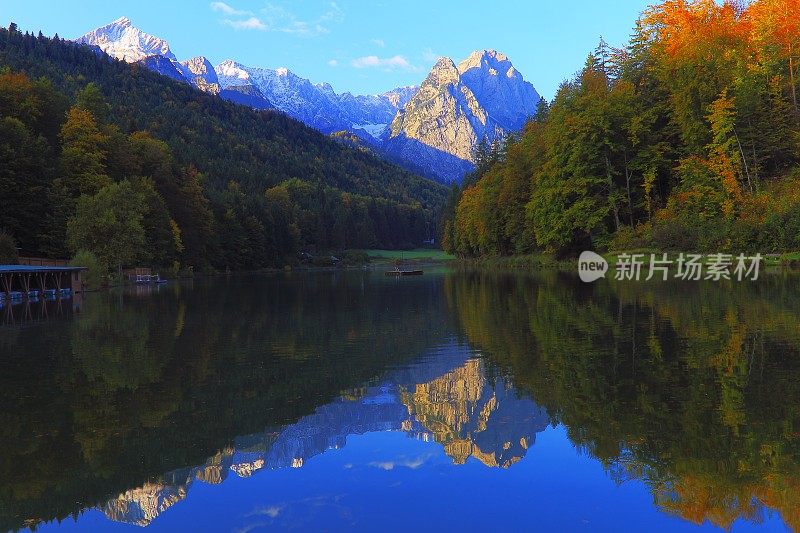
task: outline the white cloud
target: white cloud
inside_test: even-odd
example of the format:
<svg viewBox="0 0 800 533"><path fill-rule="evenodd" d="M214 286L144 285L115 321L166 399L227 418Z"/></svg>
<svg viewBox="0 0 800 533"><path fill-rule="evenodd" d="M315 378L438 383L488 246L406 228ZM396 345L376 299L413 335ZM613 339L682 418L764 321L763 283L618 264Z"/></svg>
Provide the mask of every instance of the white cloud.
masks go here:
<svg viewBox="0 0 800 533"><path fill-rule="evenodd" d="M369 466L371 466L388 471L389 471L393 470L395 465L394 463L390 461L385 461L387 462L373 462L369 463Z"/></svg>
<svg viewBox="0 0 800 533"><path fill-rule="evenodd" d="M369 466L388 471L394 470L397 467L406 467L415 470L424 465L429 456L419 456L421 457L407 458L402 458L398 461L377 461L368 463Z"/></svg>
<svg viewBox="0 0 800 533"><path fill-rule="evenodd" d="M231 16L240 16L251 15L252 13L248 11L242 10L237 9L224 2L219 1L211 2L210 7L213 11L220 12L226 15Z"/></svg>
<svg viewBox="0 0 800 533"><path fill-rule="evenodd" d="M343 19L342 13L336 2L330 2L326 11L314 18L309 20L301 20L293 13L282 6L268 3L261 11L265 20L269 30L306 37L311 37L323 34L329 33L329 24L339 22Z"/></svg>
<svg viewBox="0 0 800 533"><path fill-rule="evenodd" d="M222 23L238 30L266 30L267 26L257 17L252 16L246 19L238 20L224 19Z"/></svg>
<svg viewBox="0 0 800 533"><path fill-rule="evenodd" d="M264 514L265 514L273 518L275 518L280 514L281 508L276 506L273 506L269 507L264 510Z"/></svg>
<svg viewBox="0 0 800 533"><path fill-rule="evenodd" d="M359 69L368 68L380 68L386 71L402 70L411 71L415 71L418 69L410 63L403 55L396 55L389 57L383 58L373 55L369 55L357 58L351 61L352 66Z"/></svg>
<svg viewBox="0 0 800 533"><path fill-rule="evenodd" d="M261 507L257 507L251 512L246 515L248 517L261 515L268 516L272 518L276 518L281 512L285 506L285 504L278 505L272 505Z"/></svg>
<svg viewBox="0 0 800 533"><path fill-rule="evenodd" d="M383 48L385 47L385 43L383 39L371 39L371 43L381 48Z"/></svg>
<svg viewBox="0 0 800 533"><path fill-rule="evenodd" d="M331 60L327 61L327 65L328 65L332 67L337 67L338 65L338 61L335 59L329 59Z"/></svg>
<svg viewBox="0 0 800 533"><path fill-rule="evenodd" d="M335 2L327 2L325 9L319 16L306 20L299 19L294 13L287 8L277 4L267 3L256 16L253 12L239 9L227 3L220 1L214 1L209 4L211 9L226 16L220 22L235 29L270 31L278 32L306 37L311 37L323 34L329 33L328 25L341 21L343 17L341 10Z"/></svg>

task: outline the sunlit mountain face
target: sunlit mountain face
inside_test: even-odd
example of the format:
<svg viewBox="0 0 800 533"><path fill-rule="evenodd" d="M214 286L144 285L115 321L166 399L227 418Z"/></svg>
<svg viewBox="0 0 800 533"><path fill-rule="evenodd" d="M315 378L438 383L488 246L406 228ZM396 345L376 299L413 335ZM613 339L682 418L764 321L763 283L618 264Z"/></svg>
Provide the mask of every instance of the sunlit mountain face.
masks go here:
<svg viewBox="0 0 800 533"><path fill-rule="evenodd" d="M690 291L675 283L631 285L607 280L589 286L562 272L496 274L440 270L411 280L366 271L241 276L109 294L90 294L72 314L0 329L3 458L0 467L0 528L111 530L135 525L153 530L271 528L364 529L405 513L429 528L512 529L535 523L543 528L669 530L797 527L800 438L796 433L800 299L792 276L769 275L757 284L695 284ZM399 522L385 527L392 530L408 526Z"/></svg>

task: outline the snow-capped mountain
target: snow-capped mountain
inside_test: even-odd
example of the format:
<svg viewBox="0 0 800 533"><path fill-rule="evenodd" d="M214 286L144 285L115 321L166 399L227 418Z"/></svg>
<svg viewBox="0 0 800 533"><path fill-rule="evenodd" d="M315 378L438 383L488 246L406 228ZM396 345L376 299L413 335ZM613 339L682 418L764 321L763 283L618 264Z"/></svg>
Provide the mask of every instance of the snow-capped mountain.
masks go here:
<svg viewBox="0 0 800 533"><path fill-rule="evenodd" d="M149 34L133 26L129 18L123 16L109 24L89 32L74 41L78 43L96 47L112 57L130 63L139 63L154 71L180 81L185 81L204 91L214 94L220 94L220 89L213 66L205 57L199 56L182 62L178 62L167 41Z"/></svg>
<svg viewBox="0 0 800 533"><path fill-rule="evenodd" d="M400 106L404 104L416 88L412 87L399 88L380 95L353 95L349 93L337 94L328 83L316 84L291 72L286 68L270 69L246 66L229 59L215 68L222 89L250 87L262 95L277 108L291 116L325 133L343 130L349 130L373 142L381 138Z"/></svg>
<svg viewBox="0 0 800 533"><path fill-rule="evenodd" d="M167 41L146 33L132 26L131 22L128 18L123 16L109 24L96 29L75 40L79 43L97 46L110 56L128 62L136 62L155 55L162 56L173 61L177 60L168 45Z"/></svg>
<svg viewBox="0 0 800 533"><path fill-rule="evenodd" d="M254 88L277 108L291 116L325 133L347 128L345 124L339 121L336 112L328 95L308 80L300 77L285 68L272 69L249 67L228 59L217 66L216 71L222 89L233 87L240 88L250 86Z"/></svg>
<svg viewBox="0 0 800 533"><path fill-rule="evenodd" d="M127 17L122 17L109 24L83 35L76 42L96 47L113 57L128 62L138 62L150 69L231 101L258 109L275 108L326 134L347 130L356 135L370 146L393 160L442 181L458 181L472 166L475 148L484 139L490 143L522 128L526 120L535 113L540 97L534 88L514 67L506 56L493 50L476 51L458 65L448 58L441 58L420 86L400 87L378 95L354 95L348 92L338 93L327 83L313 83L283 67L273 69L247 66L233 60L227 60L214 67L203 55L179 62L171 51L166 41L135 28Z"/></svg>

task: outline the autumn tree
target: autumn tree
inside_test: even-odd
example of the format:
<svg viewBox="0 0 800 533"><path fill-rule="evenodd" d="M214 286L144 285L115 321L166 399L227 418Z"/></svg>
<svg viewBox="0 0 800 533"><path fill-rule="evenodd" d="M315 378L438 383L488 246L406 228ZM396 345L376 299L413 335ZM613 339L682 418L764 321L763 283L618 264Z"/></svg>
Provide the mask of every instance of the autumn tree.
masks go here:
<svg viewBox="0 0 800 533"><path fill-rule="evenodd" d="M73 107L68 112L67 119L60 132L60 138L62 143L61 162L61 174L58 180L59 184L64 187L68 196L72 198L76 198L81 195L94 195L101 189L110 184L110 179L106 172L103 162L104 154L101 149L105 139L101 133L93 116L90 112L78 107Z"/></svg>
<svg viewBox="0 0 800 533"><path fill-rule="evenodd" d="M752 39L761 60L768 62L778 60L786 63L786 70L789 76L789 85L796 120L800 119L800 110L798 104L796 87L795 56L800 46L800 3L790 0L759 0L750 4L747 9L747 14L752 24Z"/></svg>
<svg viewBox="0 0 800 533"><path fill-rule="evenodd" d="M642 18L642 29L646 34L655 58L655 66L659 75L670 89L672 116L681 129L683 140L690 154L702 155L710 137L706 119L708 107L718 96L742 71L748 51L748 28L740 8L730 0L719 4L712 0L668 0L647 9Z"/></svg>

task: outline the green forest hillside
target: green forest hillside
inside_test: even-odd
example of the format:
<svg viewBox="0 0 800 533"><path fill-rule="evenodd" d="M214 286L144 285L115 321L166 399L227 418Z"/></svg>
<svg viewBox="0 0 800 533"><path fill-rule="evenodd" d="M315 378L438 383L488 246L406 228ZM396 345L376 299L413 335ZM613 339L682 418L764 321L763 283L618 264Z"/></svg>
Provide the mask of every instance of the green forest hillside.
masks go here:
<svg viewBox="0 0 800 533"><path fill-rule="evenodd" d="M14 238L23 253L67 257L82 249L92 251L107 268L122 264L243 269L282 265L300 249L412 247L431 237L446 192L441 186L387 163L363 148L344 146L278 112L253 110L224 101L136 65L116 61L92 49L59 39L20 33L14 25L0 34L0 229Z"/></svg>
<svg viewBox="0 0 800 533"><path fill-rule="evenodd" d="M543 106L521 135L503 146L481 152L476 173L451 198L443 218L443 244L448 251L467 256L526 254L542 250L569 257L584 249L645 249L698 251L777 252L800 249L800 108L798 104L797 52L800 48L800 4L794 0L755 0L747 4L706 0L669 0L649 8L642 14L626 47L616 50L602 41L575 78L564 83L551 103Z"/></svg>

